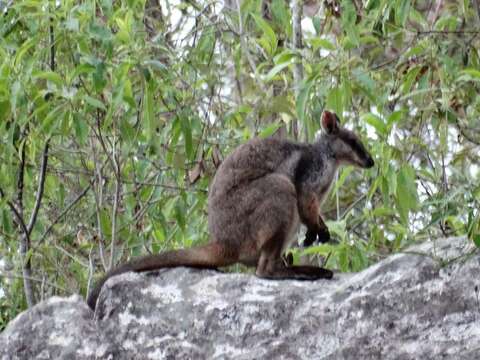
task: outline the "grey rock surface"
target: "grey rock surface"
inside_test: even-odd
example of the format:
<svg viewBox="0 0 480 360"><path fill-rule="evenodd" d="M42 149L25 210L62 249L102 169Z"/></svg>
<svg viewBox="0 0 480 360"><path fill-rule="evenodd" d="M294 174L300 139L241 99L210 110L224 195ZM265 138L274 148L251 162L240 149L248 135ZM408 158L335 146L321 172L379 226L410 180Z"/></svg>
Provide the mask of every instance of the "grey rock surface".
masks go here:
<svg viewBox="0 0 480 360"><path fill-rule="evenodd" d="M67 298L52 298L19 315L0 335L0 359L262 359L480 359L480 254L466 238L448 238L415 246L405 253L394 255L359 273L335 275L334 279L312 282L263 280L247 274L228 274L212 271L177 268L142 274L129 273L112 278L104 286L94 315L78 295Z"/></svg>

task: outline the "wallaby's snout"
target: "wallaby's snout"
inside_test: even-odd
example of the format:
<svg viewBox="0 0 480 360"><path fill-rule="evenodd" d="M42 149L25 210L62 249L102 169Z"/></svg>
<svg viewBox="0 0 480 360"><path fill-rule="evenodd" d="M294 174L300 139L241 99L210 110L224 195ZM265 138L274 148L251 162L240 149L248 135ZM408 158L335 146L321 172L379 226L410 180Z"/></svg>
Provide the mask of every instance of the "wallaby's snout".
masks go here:
<svg viewBox="0 0 480 360"><path fill-rule="evenodd" d="M360 147L359 145L357 151L358 149L357 155L358 159L357 164L360 168L367 169L371 168L375 165L375 161L374 161L372 156L369 151L364 148L363 143Z"/></svg>
<svg viewBox="0 0 480 360"><path fill-rule="evenodd" d="M372 168L375 164L375 163L372 157L370 156L372 155L368 155L368 157L365 163L365 168Z"/></svg>

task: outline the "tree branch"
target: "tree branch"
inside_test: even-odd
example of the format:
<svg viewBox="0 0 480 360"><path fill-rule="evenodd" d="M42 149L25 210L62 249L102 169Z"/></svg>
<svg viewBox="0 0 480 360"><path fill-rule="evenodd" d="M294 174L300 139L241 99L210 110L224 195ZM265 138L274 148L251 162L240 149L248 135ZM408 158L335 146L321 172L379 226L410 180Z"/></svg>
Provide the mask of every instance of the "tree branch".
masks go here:
<svg viewBox="0 0 480 360"><path fill-rule="evenodd" d="M17 182L16 207L17 212L18 210L19 218L23 221L23 200L24 180L25 158L25 150L26 144L24 141L21 145L20 156L20 160L18 172ZM25 132L23 135L25 136Z"/></svg>
<svg viewBox="0 0 480 360"><path fill-rule="evenodd" d="M114 138L113 145L113 152L112 157L115 167L114 171L115 181L115 189L113 206L112 213L112 230L110 252L110 258L108 270L112 269L113 267L115 255L116 243L117 219L118 207L120 199L121 193L121 167L120 162L117 151L117 142Z"/></svg>
<svg viewBox="0 0 480 360"><path fill-rule="evenodd" d="M26 144L24 141L20 154L20 160L18 173L17 186L16 206L12 202L8 201L8 204L13 214L22 233L19 249L20 251L22 272L23 276L24 290L27 305L30 309L35 303L33 285L31 281L32 275L30 258L28 254L30 247L30 241L29 232L23 217L23 200L24 182L25 160L25 150Z"/></svg>
<svg viewBox="0 0 480 360"><path fill-rule="evenodd" d="M42 161L40 171L38 187L36 195L34 210L32 212L27 228L28 234L30 235L35 224L43 196L46 174L48 159L49 144L50 140L47 140L43 152L42 157Z"/></svg>
<svg viewBox="0 0 480 360"><path fill-rule="evenodd" d="M294 49L300 51L303 47L301 22L303 13L303 0L293 0L292 5L292 44ZM301 83L303 79L303 70L302 57L299 58L301 59L294 64L293 74L294 84L295 99L298 99ZM295 139L298 139L298 125L297 121L292 121L292 132ZM307 133L305 133L305 137L307 140ZM305 131L307 131L307 127L304 127Z"/></svg>
<svg viewBox="0 0 480 360"><path fill-rule="evenodd" d="M446 30L426 30L424 31L416 31L417 36L418 35L433 35L437 34L442 35L447 35L452 34L456 35L473 34L480 34L480 30L452 30L454 31Z"/></svg>
<svg viewBox="0 0 480 360"><path fill-rule="evenodd" d="M477 21L479 21L480 23L480 1L478 0L473 0L473 5L476 12L477 17Z"/></svg>
<svg viewBox="0 0 480 360"><path fill-rule="evenodd" d="M239 24L239 32L238 30L240 41L240 46L243 53L244 53L251 70L255 79L256 79L257 83L263 92L268 92L264 85L257 77L257 70L256 65L252 58L248 48L247 37L243 27L243 19L241 9L241 0L235 0L237 7L237 12Z"/></svg>

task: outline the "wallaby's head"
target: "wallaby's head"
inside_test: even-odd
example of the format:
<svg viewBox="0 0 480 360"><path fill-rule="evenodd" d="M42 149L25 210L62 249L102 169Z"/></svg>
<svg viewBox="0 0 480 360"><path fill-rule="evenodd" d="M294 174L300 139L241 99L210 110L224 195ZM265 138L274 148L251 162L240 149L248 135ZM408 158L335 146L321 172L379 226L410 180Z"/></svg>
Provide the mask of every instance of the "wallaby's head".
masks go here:
<svg viewBox="0 0 480 360"><path fill-rule="evenodd" d="M321 124L332 150L334 156L340 164L347 164L357 166L363 168L370 168L374 166L374 160L355 133L341 126L340 122L336 114L328 111L323 112Z"/></svg>

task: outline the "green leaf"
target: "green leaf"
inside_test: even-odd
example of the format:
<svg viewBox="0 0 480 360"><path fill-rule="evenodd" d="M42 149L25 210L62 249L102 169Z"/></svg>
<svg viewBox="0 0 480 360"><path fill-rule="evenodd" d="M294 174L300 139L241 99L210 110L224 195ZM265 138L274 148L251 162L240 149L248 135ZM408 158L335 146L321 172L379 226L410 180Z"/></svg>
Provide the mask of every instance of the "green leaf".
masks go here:
<svg viewBox="0 0 480 360"><path fill-rule="evenodd" d="M346 32L348 39L347 43L350 41L352 44L352 46L359 46L360 40L358 34L359 32L356 25L357 17L357 12L355 7L351 0L342 0L341 5L341 17L343 30Z"/></svg>
<svg viewBox="0 0 480 360"><path fill-rule="evenodd" d="M415 172L412 167L408 165L404 165L400 170L397 175L397 189L396 193L397 207L399 211L402 220L404 224L408 224L408 216L409 212L417 209L418 201L417 190L415 180Z"/></svg>
<svg viewBox="0 0 480 360"><path fill-rule="evenodd" d="M314 27L316 34L317 35L321 35L322 29L323 29L322 26L323 21L321 20L319 16L314 16L312 19L312 23Z"/></svg>
<svg viewBox="0 0 480 360"><path fill-rule="evenodd" d="M71 110L67 108L62 119L61 118L59 129L59 133L63 135L64 136L69 136L72 122L72 115Z"/></svg>
<svg viewBox="0 0 480 360"><path fill-rule="evenodd" d="M473 241L477 248L480 248L480 233L475 235L474 234L472 241L473 239Z"/></svg>
<svg viewBox="0 0 480 360"><path fill-rule="evenodd" d="M329 40L316 37L315 38L309 39L308 42L310 43L312 47L314 52L321 48L321 49L325 49L330 51L334 51L336 48Z"/></svg>
<svg viewBox="0 0 480 360"><path fill-rule="evenodd" d="M267 74L263 79L264 81L268 82L272 80L279 72L293 63L293 61L289 61L291 62L287 62L281 63L273 67Z"/></svg>
<svg viewBox="0 0 480 360"><path fill-rule="evenodd" d="M396 24L401 26L404 27L409 14L410 6L410 0L398 0L396 1L395 10L396 8L395 15L395 20Z"/></svg>
<svg viewBox="0 0 480 360"><path fill-rule="evenodd" d="M185 207L181 198L178 198L178 199L175 204L174 211L174 217L177 222L177 223L182 230L184 230L186 225L186 211Z"/></svg>
<svg viewBox="0 0 480 360"><path fill-rule="evenodd" d="M153 100L153 85L150 81L145 84L144 91L143 117L145 122L145 128L147 139L151 140L155 133L154 105Z"/></svg>
<svg viewBox="0 0 480 360"><path fill-rule="evenodd" d="M125 116L120 119L120 130L123 141L124 141L128 144L134 145L137 144L133 142L135 138L135 131L133 127L128 121L128 120Z"/></svg>
<svg viewBox="0 0 480 360"><path fill-rule="evenodd" d="M0 99L0 123L1 123L10 116L10 103L8 100L2 101Z"/></svg>
<svg viewBox="0 0 480 360"><path fill-rule="evenodd" d="M97 99L94 98L87 95L85 95L84 98L85 101L90 105L95 108L101 109L101 110L105 111L107 110L105 106L102 102Z"/></svg>
<svg viewBox="0 0 480 360"><path fill-rule="evenodd" d="M78 77L78 76L86 74L91 74L95 72L96 68L93 66L89 64L81 64L76 67L75 68L72 73L69 74L68 78L68 82L70 82Z"/></svg>
<svg viewBox="0 0 480 360"><path fill-rule="evenodd" d="M456 16L444 15L438 19L434 26L434 29L437 30L444 31L442 30L448 31L452 31L456 29L458 24L459 24L460 19Z"/></svg>
<svg viewBox="0 0 480 360"><path fill-rule="evenodd" d="M144 60L144 65L151 67L162 72L168 71L168 69L165 64L157 60L146 60L145 62Z"/></svg>
<svg viewBox="0 0 480 360"><path fill-rule="evenodd" d="M387 127L382 119L376 115L372 113L369 113L365 114L361 117L363 121L374 127L378 135L384 136L388 135L388 132Z"/></svg>
<svg viewBox="0 0 480 360"><path fill-rule="evenodd" d="M353 69L354 80L357 82L352 84L352 86L358 86L360 89L368 98L373 104L379 103L382 98L379 94L375 93L377 88L375 81L365 72L359 69Z"/></svg>
<svg viewBox="0 0 480 360"><path fill-rule="evenodd" d="M461 75L456 79L459 81L463 80L466 81L480 81L480 70L479 70L472 68L466 68L468 69L463 69L460 73Z"/></svg>
<svg viewBox="0 0 480 360"><path fill-rule="evenodd" d="M343 105L343 95L341 89L338 87L334 87L336 88L331 89L327 95L326 106L327 109L332 110L341 118L343 113L344 106Z"/></svg>
<svg viewBox="0 0 480 360"><path fill-rule="evenodd" d="M99 93L102 91L107 84L107 81L105 77L106 67L105 63L101 62L95 66L95 72L92 73L93 80L94 82L95 90Z"/></svg>
<svg viewBox="0 0 480 360"><path fill-rule="evenodd" d="M379 6L381 1L379 0L367 0L365 6L366 9L370 11L371 10L375 9Z"/></svg>
<svg viewBox="0 0 480 360"><path fill-rule="evenodd" d="M23 43L19 50L16 52L15 61L15 65L13 66L17 67L20 64L22 60L25 55L30 49L38 44L38 40L36 37L32 37Z"/></svg>
<svg viewBox="0 0 480 360"><path fill-rule="evenodd" d="M98 22L92 22L87 30L89 34L92 38L97 40L106 42L112 39L112 34L109 28L105 25Z"/></svg>
<svg viewBox="0 0 480 360"><path fill-rule="evenodd" d="M340 269L341 271L346 272L348 271L348 266L349 262L348 259L347 246L341 246L338 251L338 258Z"/></svg>
<svg viewBox="0 0 480 360"><path fill-rule="evenodd" d="M193 159L194 154L193 153L192 129L190 120L186 113L182 113L179 118L182 132L184 137L185 145L185 151L189 159Z"/></svg>
<svg viewBox="0 0 480 360"><path fill-rule="evenodd" d="M411 68L410 68L407 74L404 78L404 80L401 87L402 88L402 92L405 94L409 93L411 89L413 84L417 78L418 75L421 69L421 67L420 66L416 66Z"/></svg>
<svg viewBox="0 0 480 360"><path fill-rule="evenodd" d="M402 111L394 111L388 116L387 121L387 122L389 129L390 130L393 124L397 123L401 119L404 114L404 112Z"/></svg>
<svg viewBox="0 0 480 360"><path fill-rule="evenodd" d="M100 212L100 226L103 234L108 237L112 235L111 226L111 214L106 210L108 209L101 209Z"/></svg>
<svg viewBox="0 0 480 360"><path fill-rule="evenodd" d="M5 207L2 211L2 220L3 230L6 234L10 234L12 232L13 228L11 220L11 217L6 208Z"/></svg>
<svg viewBox="0 0 480 360"><path fill-rule="evenodd" d="M298 53L289 49L285 49L280 53L273 58L274 64L291 63L295 58L300 57Z"/></svg>
<svg viewBox="0 0 480 360"><path fill-rule="evenodd" d="M39 79L45 79L50 81L59 86L61 86L65 83L61 76L54 72L48 71L34 71L32 74L33 77Z"/></svg>
<svg viewBox="0 0 480 360"><path fill-rule="evenodd" d="M73 113L73 125L77 139L77 140L81 145L86 144L88 137L89 130L88 125L81 115L77 113Z"/></svg>
<svg viewBox="0 0 480 360"><path fill-rule="evenodd" d="M128 12L124 19L118 18L120 17L115 17L115 21L118 27L118 31L115 35L120 41L125 43L128 44L128 43L131 39L130 40L131 26L131 14L132 13Z"/></svg>
<svg viewBox="0 0 480 360"><path fill-rule="evenodd" d="M12 84L11 89L10 100L12 111L12 113L16 113L17 109L17 101L20 96L21 91L22 87L20 81L17 80Z"/></svg>
<svg viewBox="0 0 480 360"><path fill-rule="evenodd" d="M56 128L60 122L60 119L64 117L61 115L64 105L60 104L50 111L44 119L43 119L41 128L41 132L46 134L51 135Z"/></svg>
<svg viewBox="0 0 480 360"><path fill-rule="evenodd" d="M342 220L334 221L326 221L326 224L331 234L337 235L342 241L345 241L347 237L346 226L346 221L347 220L343 219Z"/></svg>
<svg viewBox="0 0 480 360"><path fill-rule="evenodd" d="M284 0L273 0L271 4L271 10L274 22L277 24L276 28L279 28L285 31L288 37L292 36L291 35L291 18L289 10L287 4Z"/></svg>
<svg viewBox="0 0 480 360"><path fill-rule="evenodd" d="M213 27L207 27L202 32L194 53L197 59L201 61L206 63L210 61L215 45L216 41L215 32Z"/></svg>
<svg viewBox="0 0 480 360"><path fill-rule="evenodd" d="M178 116L177 115L174 119L171 129L170 136L170 142L169 144L172 149L177 145L178 141L179 138L182 132L180 121ZM168 165L175 165L174 161L174 157L177 153L174 151L168 151L166 155L166 161Z"/></svg>
<svg viewBox="0 0 480 360"><path fill-rule="evenodd" d="M271 55L272 55L276 52L278 40L273 30L269 24L262 18L256 14L251 13L251 15L255 21L255 22L259 28L263 31L263 33L267 40L269 47L270 48L265 48L266 51Z"/></svg>
<svg viewBox="0 0 480 360"><path fill-rule="evenodd" d="M315 82L316 78L316 77L308 79L302 84L302 85L296 100L296 109L297 115L301 124L305 124L305 118L306 108L307 102L309 98L311 89Z"/></svg>
<svg viewBox="0 0 480 360"><path fill-rule="evenodd" d="M293 105L290 99L287 95L283 95L285 96L276 96L270 101L269 102L269 106L266 108L273 113L282 113L287 114L290 118L295 117L295 115L293 111Z"/></svg>
<svg viewBox="0 0 480 360"><path fill-rule="evenodd" d="M281 123L272 123L266 127L260 132L258 136L261 138L266 138L270 136L278 130L282 125Z"/></svg>

